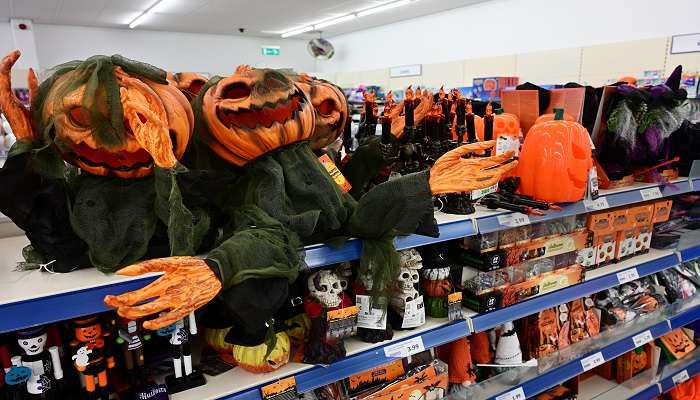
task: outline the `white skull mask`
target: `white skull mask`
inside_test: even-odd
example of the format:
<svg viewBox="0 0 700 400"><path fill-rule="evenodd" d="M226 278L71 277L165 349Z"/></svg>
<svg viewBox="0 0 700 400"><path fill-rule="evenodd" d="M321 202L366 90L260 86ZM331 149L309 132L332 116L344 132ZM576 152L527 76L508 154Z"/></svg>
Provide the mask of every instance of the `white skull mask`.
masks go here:
<svg viewBox="0 0 700 400"><path fill-rule="evenodd" d="M438 280L443 280L448 279L450 272L450 267L445 267L443 268L436 268L426 269L422 270L422 276L424 279L433 281Z"/></svg>
<svg viewBox="0 0 700 400"><path fill-rule="evenodd" d="M403 250L399 252L400 258L400 266L403 268L416 269L420 269L423 267L422 262L422 258L416 249L406 249L408 250Z"/></svg>
<svg viewBox="0 0 700 400"><path fill-rule="evenodd" d="M321 270L310 275L307 281L307 285L311 295L325 306L329 308L338 307L341 303L342 299L340 295L343 290L339 277L334 272L325 270Z"/></svg>
<svg viewBox="0 0 700 400"><path fill-rule="evenodd" d="M44 351L47 339L47 334L43 332L43 334L36 336L28 338L18 339L17 341L19 345L24 351L27 355L31 356L39 354Z"/></svg>
<svg viewBox="0 0 700 400"><path fill-rule="evenodd" d="M404 292L409 291L414 289L414 285L419 282L419 275L417 271L418 270L402 267L397 278L397 286L400 291Z"/></svg>
<svg viewBox="0 0 700 400"><path fill-rule="evenodd" d="M415 300L419 295L418 291L414 289L410 289L412 290L397 293L392 296L390 300L390 304L393 309L398 313L403 316L405 308L406 303L410 301Z"/></svg>

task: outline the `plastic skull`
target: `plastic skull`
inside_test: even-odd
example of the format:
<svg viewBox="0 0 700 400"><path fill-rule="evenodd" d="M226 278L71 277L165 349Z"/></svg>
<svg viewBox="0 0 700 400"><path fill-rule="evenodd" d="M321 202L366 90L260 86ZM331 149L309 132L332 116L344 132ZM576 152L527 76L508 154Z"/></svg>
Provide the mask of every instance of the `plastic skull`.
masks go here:
<svg viewBox="0 0 700 400"><path fill-rule="evenodd" d="M420 269L423 267L422 262L422 258L416 249L406 249L408 250L403 250L399 252L400 256L400 266L403 268L416 269Z"/></svg>
<svg viewBox="0 0 700 400"><path fill-rule="evenodd" d="M448 279L450 272L450 267L445 267L443 268L436 268L426 269L422 270L422 277L427 280L441 280Z"/></svg>
<svg viewBox="0 0 700 400"><path fill-rule="evenodd" d="M414 289L414 285L419 282L419 275L417 270L404 267L401 267L399 274L397 278L397 286L400 291L405 292Z"/></svg>
<svg viewBox="0 0 700 400"><path fill-rule="evenodd" d="M338 277L343 291L348 290L349 281L352 276L352 264L349 262L343 262L336 268L335 272Z"/></svg>
<svg viewBox="0 0 700 400"><path fill-rule="evenodd" d="M390 300L390 304L393 309L401 315L403 315L405 308L406 303L414 300L419 297L418 291L412 288L411 290L405 291L400 292L393 295Z"/></svg>
<svg viewBox="0 0 700 400"><path fill-rule="evenodd" d="M325 306L329 308L338 307L341 303L342 299L340 296L343 290L340 280L337 274L332 271L322 270L312 274L308 277L307 284L310 294Z"/></svg>

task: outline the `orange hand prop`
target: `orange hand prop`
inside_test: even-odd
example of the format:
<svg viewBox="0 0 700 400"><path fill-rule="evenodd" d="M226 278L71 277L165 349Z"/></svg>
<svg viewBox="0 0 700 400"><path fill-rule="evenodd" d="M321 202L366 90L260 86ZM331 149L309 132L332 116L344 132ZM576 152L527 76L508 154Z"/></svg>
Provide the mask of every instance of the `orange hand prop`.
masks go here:
<svg viewBox="0 0 700 400"><path fill-rule="evenodd" d="M471 153L482 154L486 150L494 147L496 141L485 141L464 145L448 152L438 159L431 169L429 183L431 191L434 195L453 193L469 193L474 190L488 187L497 183L503 175L517 166L517 161L513 161L503 164L513 158L513 152L507 152L501 155L492 157L482 157L467 159L461 157Z"/></svg>
<svg viewBox="0 0 700 400"><path fill-rule="evenodd" d="M34 138L29 111L14 94L11 86L11 70L14 65L21 55L18 49L6 55L0 62L0 109L5 115L13 131L13 133L18 140L33 140ZM31 68L28 75L28 84L32 96L36 93L37 83L36 76Z"/></svg>
<svg viewBox="0 0 700 400"><path fill-rule="evenodd" d="M143 323L144 328L156 330L174 323L206 304L214 298L222 288L220 281L204 260L193 257L169 257L143 261L119 270L117 274L127 276L137 276L145 273L156 272L165 272L165 274L144 288L115 296L107 295L104 300L105 304L117 309L119 315L130 320L135 320L168 310L156 318ZM140 304L152 298L156 299L144 304Z"/></svg>

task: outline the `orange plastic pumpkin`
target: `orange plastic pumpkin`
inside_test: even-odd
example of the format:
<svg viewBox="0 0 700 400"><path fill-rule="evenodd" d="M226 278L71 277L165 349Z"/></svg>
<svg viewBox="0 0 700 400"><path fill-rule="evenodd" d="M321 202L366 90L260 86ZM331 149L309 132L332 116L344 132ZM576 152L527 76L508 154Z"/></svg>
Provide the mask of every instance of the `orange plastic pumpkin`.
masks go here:
<svg viewBox="0 0 700 400"><path fill-rule="evenodd" d="M537 199L552 202L572 202L581 200L585 194L589 172L593 165L591 144L588 132L583 126L575 122L560 120L554 120L534 125L529 131L523 144L517 169L520 180L519 192Z"/></svg>
<svg viewBox="0 0 700 400"><path fill-rule="evenodd" d="M106 176L117 176L121 178L140 178L151 174L154 166L152 155L144 149L135 137L129 120L125 117L126 136L123 143L115 147L105 145L96 139L95 132L97 128L90 122L90 113L83 105L83 95L86 89L85 85L79 86L65 95L61 94L64 87L69 87L82 71L72 70L59 76L48 90L46 97L39 109L31 111L40 113L39 117L44 125L49 125L49 121L53 121L53 133L60 144L58 148L65 160L92 174ZM164 129L155 131L159 141L172 147L160 149L163 153L170 153L168 159L181 157L189 142L194 124L192 109L184 95L172 84L162 84L133 76L116 66L115 72L120 88L129 92L133 100L129 103L148 111L164 125ZM123 108L127 107L122 99Z"/></svg>
<svg viewBox="0 0 700 400"><path fill-rule="evenodd" d="M316 119L315 126L311 138L310 146L314 150L320 150L336 140L343 132L348 116L348 104L344 94L340 88L330 82L303 74L290 76L295 82L307 95L310 99L315 111Z"/></svg>
<svg viewBox="0 0 700 400"><path fill-rule="evenodd" d="M202 101L203 114L209 133L205 139L209 146L218 156L232 164L242 166L268 152L292 143L311 139L314 128L315 114L313 107L307 95L285 75L273 69L254 69L247 66L239 66L234 75L219 80L204 93Z"/></svg>

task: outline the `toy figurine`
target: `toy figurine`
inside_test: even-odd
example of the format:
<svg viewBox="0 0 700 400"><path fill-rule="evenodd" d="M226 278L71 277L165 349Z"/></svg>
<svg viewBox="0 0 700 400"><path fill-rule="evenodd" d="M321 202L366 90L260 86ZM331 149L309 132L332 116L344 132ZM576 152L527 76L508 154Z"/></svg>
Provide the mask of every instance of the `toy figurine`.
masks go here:
<svg viewBox="0 0 700 400"><path fill-rule="evenodd" d="M422 248L420 252L423 262L421 286L423 294L425 295L425 306L427 315L436 318L444 318L448 316L447 296L455 291L450 278L450 265L443 246L427 246Z"/></svg>
<svg viewBox="0 0 700 400"><path fill-rule="evenodd" d="M26 399L61 399L59 383L63 378L63 374L58 347L54 346L50 347L47 352L45 349L48 336L44 327L38 327L17 332L17 342L24 354L20 356L13 357L12 364L16 367L24 366L31 370L31 375L26 382L26 394L21 398Z"/></svg>
<svg viewBox="0 0 700 400"><path fill-rule="evenodd" d="M329 312L352 306L351 300L343 291L340 278L334 271L326 270L320 270L309 275L307 281L308 295L304 300L304 308L311 321L311 328L307 344L305 348L305 362L312 363L329 364L345 356L346 350L342 339L351 332L345 332L343 327L337 330L331 326L328 316Z"/></svg>
<svg viewBox="0 0 700 400"><path fill-rule="evenodd" d="M417 290L420 280L419 270L423 268L421 255L414 249L400 251L400 269L395 281L395 289L390 299L390 308L388 316L389 321L395 330L410 329L423 325L425 322L425 310L423 300L423 296Z"/></svg>
<svg viewBox="0 0 700 400"><path fill-rule="evenodd" d="M176 393L196 387L204 385L206 382L203 376L200 372L193 369L191 350L191 344L192 336L197 335L197 326L194 313L190 313L187 318L176 321L168 330L170 333L169 341L172 347L173 355L173 364L174 374L166 377L166 384L170 394Z"/></svg>
<svg viewBox="0 0 700 400"><path fill-rule="evenodd" d="M494 363L509 366L518 365L522 363L522 354L520 344L513 322L507 322L501 326L500 335L496 349Z"/></svg>
<svg viewBox="0 0 700 400"><path fill-rule="evenodd" d="M106 343L105 338L109 337L109 332L103 330L102 326L97 317L94 316L73 321L75 339L69 343L75 354L70 358L74 361L74 366L81 374L84 380L85 388L89 399L108 398L108 381L107 370L115 367L115 361L111 351L111 346Z"/></svg>
<svg viewBox="0 0 700 400"><path fill-rule="evenodd" d="M121 347L124 364L130 385L133 387L142 383L142 369L144 365L144 342L150 339L150 334L143 332L140 322L135 320L131 320L121 317L117 317L114 321L116 330L115 341Z"/></svg>

